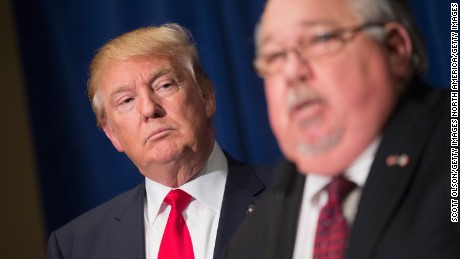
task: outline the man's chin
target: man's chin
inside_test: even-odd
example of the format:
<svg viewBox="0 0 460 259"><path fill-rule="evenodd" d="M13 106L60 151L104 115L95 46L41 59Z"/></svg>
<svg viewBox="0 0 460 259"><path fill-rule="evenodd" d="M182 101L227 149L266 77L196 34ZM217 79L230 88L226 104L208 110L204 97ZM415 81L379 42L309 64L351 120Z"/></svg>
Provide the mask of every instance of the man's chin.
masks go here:
<svg viewBox="0 0 460 259"><path fill-rule="evenodd" d="M162 165L162 164L166 165L172 162L176 161L181 158L181 152L178 150L169 148L167 149L158 149L150 151L150 156L148 159L158 165Z"/></svg>
<svg viewBox="0 0 460 259"><path fill-rule="evenodd" d="M302 159L302 157L298 157L295 161L297 168L300 173L305 175L312 174L327 176L335 176L343 173L345 169L340 163L332 163L329 161L337 161L335 160L329 160L332 159L327 156L322 156L320 155L316 157L311 157Z"/></svg>
<svg viewBox="0 0 460 259"><path fill-rule="evenodd" d="M317 138L313 140L301 140L296 143L296 153L300 153L300 155L315 156L319 156L329 152L335 148L338 144L342 138L342 133L339 131L334 134L330 134L327 136Z"/></svg>

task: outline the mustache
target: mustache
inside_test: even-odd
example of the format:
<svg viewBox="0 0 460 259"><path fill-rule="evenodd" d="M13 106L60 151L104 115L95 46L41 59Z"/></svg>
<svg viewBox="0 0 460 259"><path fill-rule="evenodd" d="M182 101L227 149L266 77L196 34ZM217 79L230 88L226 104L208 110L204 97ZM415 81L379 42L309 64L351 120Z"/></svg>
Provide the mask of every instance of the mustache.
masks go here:
<svg viewBox="0 0 460 259"><path fill-rule="evenodd" d="M322 101L323 97L317 92L307 85L302 85L295 87L291 88L287 95L287 107L289 112L291 112L297 108L298 107L304 104L316 101Z"/></svg>

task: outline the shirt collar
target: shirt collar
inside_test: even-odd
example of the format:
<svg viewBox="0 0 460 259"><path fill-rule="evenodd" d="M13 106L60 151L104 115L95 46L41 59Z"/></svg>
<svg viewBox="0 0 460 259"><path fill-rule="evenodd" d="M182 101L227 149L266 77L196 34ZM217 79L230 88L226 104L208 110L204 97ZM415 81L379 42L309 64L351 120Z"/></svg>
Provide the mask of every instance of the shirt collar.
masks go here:
<svg viewBox="0 0 460 259"><path fill-rule="evenodd" d="M366 149L352 164L345 172L345 177L356 184L358 187L362 188L366 181L376 154L379 145L381 141L381 136L378 136Z"/></svg>
<svg viewBox="0 0 460 259"><path fill-rule="evenodd" d="M196 200L215 210L220 211L222 203L228 169L227 159L216 141L212 152L203 168L199 172L197 177L179 187L193 197L192 201ZM158 183L146 177L145 179L146 183L145 185L147 197L146 202L149 225L150 223L151 225L158 214L164 199L172 188Z"/></svg>
<svg viewBox="0 0 460 259"><path fill-rule="evenodd" d="M381 137L379 136L371 143L351 165L344 173L345 177L356 184L359 188L363 187L367 178L376 153L378 147L381 141ZM308 176L305 188L306 192L306 197L308 200L317 199L320 192L331 180L332 178L331 176L327 176L311 173Z"/></svg>

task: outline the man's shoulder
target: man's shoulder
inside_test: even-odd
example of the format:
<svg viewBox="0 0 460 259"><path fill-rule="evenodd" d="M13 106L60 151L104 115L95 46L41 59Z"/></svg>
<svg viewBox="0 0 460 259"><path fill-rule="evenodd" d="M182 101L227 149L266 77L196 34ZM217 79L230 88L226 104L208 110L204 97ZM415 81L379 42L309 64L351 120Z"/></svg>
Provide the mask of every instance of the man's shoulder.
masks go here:
<svg viewBox="0 0 460 259"><path fill-rule="evenodd" d="M118 214L123 212L124 209L128 206L138 206L142 199L141 198L145 190L144 183L143 183L123 193L86 212L59 228L56 232L58 234L66 234L78 232L83 232L91 229L100 228L114 220L115 220Z"/></svg>
<svg viewBox="0 0 460 259"><path fill-rule="evenodd" d="M266 192L259 202L256 209L247 218L238 229L237 233L224 251L223 258L236 258L240 259L247 258L267 258L267 256L275 258L291 258L292 256L290 249L293 245L296 232L297 220L299 207L302 197L302 193L305 180L305 175L299 174L293 163L283 159L279 161L274 168L273 183L272 188ZM278 245L274 246L275 242Z"/></svg>
<svg viewBox="0 0 460 259"><path fill-rule="evenodd" d="M274 166L264 165L249 165L260 180L267 186L271 186L273 177L272 176L275 169L275 167Z"/></svg>
<svg viewBox="0 0 460 259"><path fill-rule="evenodd" d="M427 110L429 115L436 113L444 113L449 107L449 103L450 93L449 89L445 88L440 88L434 87L423 81L415 79L415 83L413 83L409 89L408 93L402 98L403 102L401 103L412 103L412 106L420 108Z"/></svg>
<svg viewBox="0 0 460 259"><path fill-rule="evenodd" d="M247 173L251 172L253 177L255 177L259 180L266 186L271 186L272 181L272 177L275 167L268 165L262 165L250 164L242 162L236 159L230 155L226 152L224 152L226 156L228 164L229 171L233 176L237 176L239 175L243 176L248 177L252 176Z"/></svg>
<svg viewBox="0 0 460 259"><path fill-rule="evenodd" d="M450 104L449 100L450 95L448 89L435 88L418 79L414 79L407 92L401 97L400 101L393 114L388 121L386 126L383 131L384 143L389 141L395 145L399 144L406 146L410 142L418 145L421 141L435 138L436 136L430 133L445 129L450 126L448 124L450 114L449 109ZM421 135L415 139L416 134Z"/></svg>

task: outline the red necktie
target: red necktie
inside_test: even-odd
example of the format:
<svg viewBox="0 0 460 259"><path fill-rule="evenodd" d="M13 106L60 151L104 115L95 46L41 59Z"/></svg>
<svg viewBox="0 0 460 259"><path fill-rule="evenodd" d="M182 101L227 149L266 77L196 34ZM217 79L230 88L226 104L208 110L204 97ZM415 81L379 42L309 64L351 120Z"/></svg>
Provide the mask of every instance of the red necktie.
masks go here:
<svg viewBox="0 0 460 259"><path fill-rule="evenodd" d="M348 226L341 207L341 204L344 199L356 185L346 179L342 175L334 178L327 186L326 189L329 197L327 202L321 210L319 215L314 248L314 259L342 259L344 256L344 252L347 244L348 232Z"/></svg>
<svg viewBox="0 0 460 259"><path fill-rule="evenodd" d="M171 209L161 242L158 255L158 259L194 259L194 254L190 234L181 212L187 207L191 200L191 196L185 192L179 189L175 189L170 191L165 198L164 202L171 205Z"/></svg>

